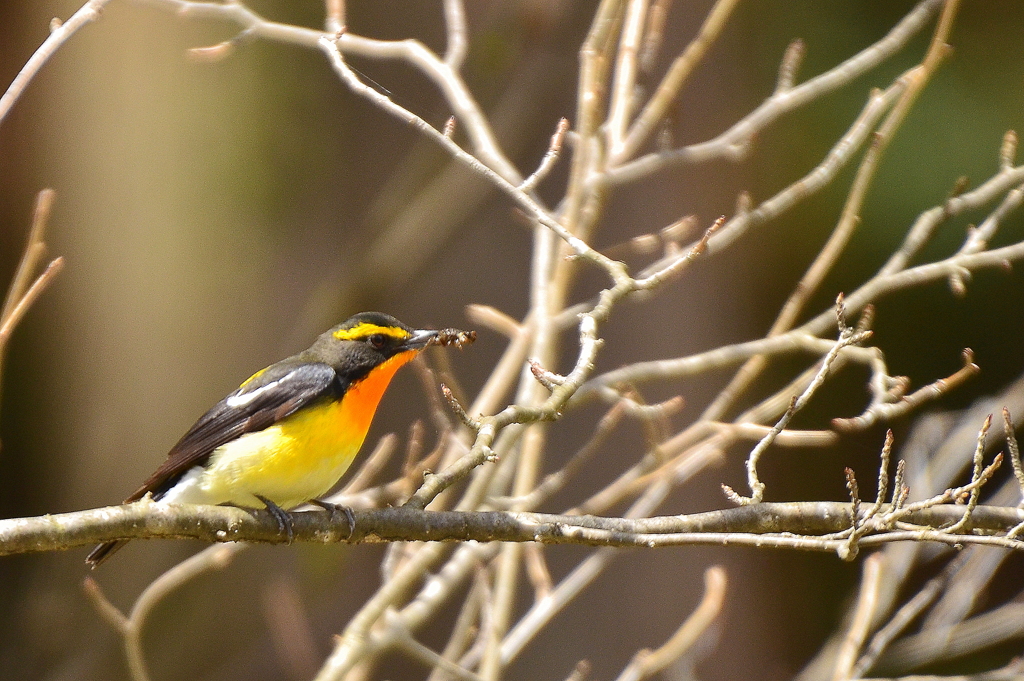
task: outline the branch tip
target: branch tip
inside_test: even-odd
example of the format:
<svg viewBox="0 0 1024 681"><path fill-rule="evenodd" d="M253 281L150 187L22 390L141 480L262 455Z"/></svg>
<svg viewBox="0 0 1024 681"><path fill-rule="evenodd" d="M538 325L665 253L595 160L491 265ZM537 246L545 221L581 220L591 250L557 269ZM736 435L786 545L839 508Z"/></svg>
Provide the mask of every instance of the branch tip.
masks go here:
<svg viewBox="0 0 1024 681"><path fill-rule="evenodd" d="M198 62L213 63L220 61L234 53L235 44L233 40L229 40L213 45L190 48L185 51L188 57Z"/></svg>
<svg viewBox="0 0 1024 681"><path fill-rule="evenodd" d="M804 42L801 38L796 38L789 43L780 62L775 91L776 95L789 91L793 88L796 78L806 52L806 46Z"/></svg>
<svg viewBox="0 0 1024 681"><path fill-rule="evenodd" d="M1002 169L1009 170L1015 166L1018 143L1018 138L1017 133L1013 130L1008 130L1004 135L1001 147L999 153L999 158Z"/></svg>
<svg viewBox="0 0 1024 681"><path fill-rule="evenodd" d="M549 174L559 158L564 141L569 129L569 120L563 116L559 121L549 143L548 149L536 170L518 186L518 191L530 192Z"/></svg>
<svg viewBox="0 0 1024 681"><path fill-rule="evenodd" d="M463 424L475 431L479 431L480 427L480 423L476 420L470 417L454 395L451 389L445 384L441 382L440 387L443 394L450 407Z"/></svg>
<svg viewBox="0 0 1024 681"><path fill-rule="evenodd" d="M565 383L565 377L558 375L544 369L538 360L534 358L530 358L527 360L532 374L537 381L549 391L553 391L560 385Z"/></svg>
<svg viewBox="0 0 1024 681"><path fill-rule="evenodd" d="M1022 466L1019 447L1015 432L1015 428L1008 408L1004 406L1002 409L1004 424L1004 431L1007 445L1007 449L1015 477L1021 490L1022 500L1024 500L1024 466Z"/></svg>
<svg viewBox="0 0 1024 681"><path fill-rule="evenodd" d="M743 190L737 196L735 212L737 216L744 216L750 213L753 208L753 198L749 191Z"/></svg>
<svg viewBox="0 0 1024 681"><path fill-rule="evenodd" d="M855 328L857 332L862 332L870 330L873 325L876 309L872 303L864 306Z"/></svg>
<svg viewBox="0 0 1024 681"><path fill-rule="evenodd" d="M849 328L846 322L845 294L841 291L837 296L835 302L835 312L837 325L841 334L846 333Z"/></svg>

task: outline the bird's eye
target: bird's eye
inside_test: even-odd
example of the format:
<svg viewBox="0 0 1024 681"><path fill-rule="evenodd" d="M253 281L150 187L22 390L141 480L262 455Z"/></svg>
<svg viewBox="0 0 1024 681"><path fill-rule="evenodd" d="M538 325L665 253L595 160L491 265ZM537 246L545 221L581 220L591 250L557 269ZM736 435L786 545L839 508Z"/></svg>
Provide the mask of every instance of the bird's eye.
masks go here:
<svg viewBox="0 0 1024 681"><path fill-rule="evenodd" d="M373 334L368 337L367 340L372 347L378 350L382 349L386 343L386 335L377 333L379 334Z"/></svg>

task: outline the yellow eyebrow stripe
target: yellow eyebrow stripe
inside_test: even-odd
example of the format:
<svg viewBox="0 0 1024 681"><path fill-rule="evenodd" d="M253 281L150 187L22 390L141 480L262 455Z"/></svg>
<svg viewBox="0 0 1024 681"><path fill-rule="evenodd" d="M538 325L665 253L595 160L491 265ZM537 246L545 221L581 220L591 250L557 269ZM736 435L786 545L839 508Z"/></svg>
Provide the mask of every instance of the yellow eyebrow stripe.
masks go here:
<svg viewBox="0 0 1024 681"><path fill-rule="evenodd" d="M386 327L364 322L359 324L352 328L339 330L333 333L334 337L339 340L358 340L374 334L380 334L398 339L404 339L410 336L408 332L398 327Z"/></svg>

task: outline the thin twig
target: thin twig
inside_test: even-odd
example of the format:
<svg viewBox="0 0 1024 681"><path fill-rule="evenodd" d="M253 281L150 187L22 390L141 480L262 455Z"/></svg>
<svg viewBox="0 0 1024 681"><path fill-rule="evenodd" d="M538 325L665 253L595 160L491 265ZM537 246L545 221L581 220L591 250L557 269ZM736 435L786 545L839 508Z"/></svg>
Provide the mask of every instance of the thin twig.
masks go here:
<svg viewBox="0 0 1024 681"><path fill-rule="evenodd" d="M893 640L903 632L925 609L931 605L945 587L950 577L950 571L948 567L941 574L933 578L896 612L884 626L877 631L852 669L850 678L859 678L872 668L878 658Z"/></svg>
<svg viewBox="0 0 1024 681"><path fill-rule="evenodd" d="M878 65L902 49L931 19L943 4L943 0L923 0L910 12L882 39L835 67L783 93L774 94L759 107L714 139L674 150L648 154L632 162L623 164L609 171L604 181L614 184L635 181L669 166L682 163L698 163L721 157L741 158L749 146L749 142L758 132L783 115L847 84Z"/></svg>
<svg viewBox="0 0 1024 681"><path fill-rule="evenodd" d="M14 277L8 289L0 316L0 322L9 319L13 309L23 297L35 273L40 259L45 251L44 235L55 196L54 189L43 189L37 195L32 222L25 248Z"/></svg>
<svg viewBox="0 0 1024 681"><path fill-rule="evenodd" d="M723 490L728 498L735 504L742 505L756 504L762 502L764 491L764 485L760 480L757 473L757 465L761 456L771 445L777 436L784 430L795 415L803 408L829 375L833 364L843 348L863 341L867 336L867 332L858 332L854 329L845 326L844 318L845 312L842 294L836 301L836 314L840 331L839 338L821 361L817 374L801 395L793 398L790 406L772 429L754 448L748 456L747 461L748 484L751 491L751 497L743 497L724 484Z"/></svg>
<svg viewBox="0 0 1024 681"><path fill-rule="evenodd" d="M657 674L692 648L698 639L718 617L723 607L727 586L726 571L720 566L714 566L707 569L704 574L705 590L703 600L666 643L656 650L642 650L635 655L630 663L617 678L617 681L640 681Z"/></svg>
<svg viewBox="0 0 1024 681"><path fill-rule="evenodd" d="M937 399L961 385L981 370L973 361L973 354L969 349L965 349L962 354L964 366L953 374L945 378L937 380L908 395L903 395L899 392L894 393L891 400L875 400L860 416L849 418L834 418L831 423L835 429L844 432L853 432L866 429L881 421L890 421L910 412L926 402Z"/></svg>
<svg viewBox="0 0 1024 681"><path fill-rule="evenodd" d="M883 575L882 567L885 557L881 554L873 554L864 561L859 595L852 622L840 648L832 678L835 681L846 681L852 678L852 669L867 636L877 605L880 582Z"/></svg>
<svg viewBox="0 0 1024 681"><path fill-rule="evenodd" d="M634 155L655 129L696 67L704 58L708 50L721 33L739 0L718 0L707 16L697 35L687 46L683 53L676 58L656 90L641 112L629 128L627 134L610 148L609 161L611 165L618 165Z"/></svg>
<svg viewBox="0 0 1024 681"><path fill-rule="evenodd" d="M569 120L563 117L559 122L554 133L551 138L548 149L536 170L520 184L519 189L525 192L530 192L550 173L557 161L561 151L565 136L569 128Z"/></svg>
<svg viewBox="0 0 1024 681"><path fill-rule="evenodd" d="M775 94L784 93L792 89L795 83L797 74L801 65L806 52L806 46L803 40L797 38L790 42L780 63L776 85Z"/></svg>
<svg viewBox="0 0 1024 681"><path fill-rule="evenodd" d="M468 48L468 31L465 13L465 8L462 0L444 0L445 23L447 32L447 46L444 58L445 64L455 72L460 70L465 59Z"/></svg>
<svg viewBox="0 0 1024 681"><path fill-rule="evenodd" d="M1010 459L1014 474L1020 488L1022 498L1021 503L1024 504L1024 466L1022 466L1019 447L1015 434L1015 430L1009 410L1004 406L1002 410L1004 421L1004 432L1007 444L1008 455Z"/></svg>
<svg viewBox="0 0 1024 681"><path fill-rule="evenodd" d="M0 350L6 347L7 342L15 327L35 301L50 283L63 268L64 260L61 256L49 263L45 270L36 278L24 295L18 301L11 310L10 314L5 318L0 326Z"/></svg>
<svg viewBox="0 0 1024 681"><path fill-rule="evenodd" d="M102 10L111 0L89 0L65 22L52 21L50 35L27 61L0 99L0 124L2 122L38 72L51 56L81 28L99 17Z"/></svg>
<svg viewBox="0 0 1024 681"><path fill-rule="evenodd" d="M638 63L649 0L627 0L625 15L616 56L611 88L608 119L606 125L608 140L608 148L613 151L620 148L627 133L629 121L635 106L635 88Z"/></svg>
<svg viewBox="0 0 1024 681"><path fill-rule="evenodd" d="M989 414L978 433L978 440L973 459L973 466L971 479L972 483L980 480L984 469L985 440L992 421L992 415ZM969 498L964 511L963 518L944 529L951 534L959 532L969 523L971 515L979 503L981 490L980 484L970 490Z"/></svg>
<svg viewBox="0 0 1024 681"><path fill-rule="evenodd" d="M967 239L957 253L975 253L983 251L996 233L1000 225L1008 215L1019 208L1024 202L1024 186L1020 186L1008 192L998 207L987 216L978 227L969 230ZM954 293L961 297L966 294L966 288L969 272L961 273L950 275L950 286Z"/></svg>
<svg viewBox="0 0 1024 681"><path fill-rule="evenodd" d="M151 583L136 600L127 617L108 601L95 581L88 578L84 582L85 591L99 611L122 637L131 677L135 681L148 681L150 677L145 660L142 644L142 633L151 611L171 593L201 574L217 569L222 569L228 565L235 554L244 549L244 545L233 544L212 546L171 568Z"/></svg>

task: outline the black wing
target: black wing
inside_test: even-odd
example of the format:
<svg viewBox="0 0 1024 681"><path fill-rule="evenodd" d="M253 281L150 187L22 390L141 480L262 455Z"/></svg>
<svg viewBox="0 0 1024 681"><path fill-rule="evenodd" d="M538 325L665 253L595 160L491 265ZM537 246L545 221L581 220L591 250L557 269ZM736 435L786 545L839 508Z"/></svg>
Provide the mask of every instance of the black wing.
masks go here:
<svg viewBox="0 0 1024 681"><path fill-rule="evenodd" d="M137 501L151 491L158 498L175 484L190 468L204 463L216 448L250 432L262 430L290 415L305 405L320 398L341 396L345 388L335 370L328 364L285 360L272 366L248 381L221 401L200 418L170 451L166 460L125 502Z"/></svg>

